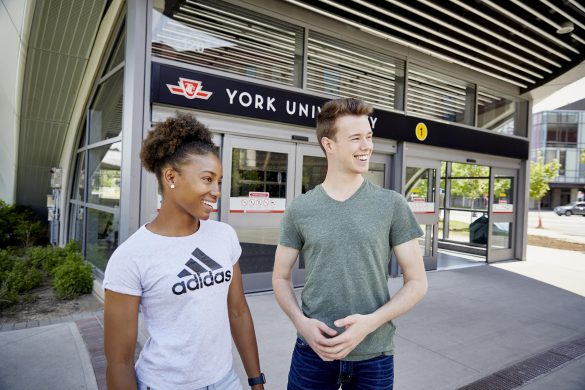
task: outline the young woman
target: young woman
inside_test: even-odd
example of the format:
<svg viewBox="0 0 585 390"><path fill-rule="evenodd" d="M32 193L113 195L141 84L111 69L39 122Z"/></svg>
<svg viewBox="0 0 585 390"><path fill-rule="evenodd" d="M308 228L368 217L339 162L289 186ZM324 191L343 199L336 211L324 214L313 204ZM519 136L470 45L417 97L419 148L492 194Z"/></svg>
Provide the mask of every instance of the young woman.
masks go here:
<svg viewBox="0 0 585 390"><path fill-rule="evenodd" d="M264 377L261 373L253 322L244 294L238 261L241 250L236 234L229 225L208 219L220 195L222 168L207 128L189 115L179 115L156 125L144 142L141 152L143 167L156 175L163 197L162 207L155 219L138 230L114 252L106 268L104 282L105 296L104 317L107 381L109 390L150 389L154 390L241 389L241 384L232 367L232 336L254 390L263 389ZM142 311L150 335L134 368L133 361L137 337L139 305Z"/></svg>

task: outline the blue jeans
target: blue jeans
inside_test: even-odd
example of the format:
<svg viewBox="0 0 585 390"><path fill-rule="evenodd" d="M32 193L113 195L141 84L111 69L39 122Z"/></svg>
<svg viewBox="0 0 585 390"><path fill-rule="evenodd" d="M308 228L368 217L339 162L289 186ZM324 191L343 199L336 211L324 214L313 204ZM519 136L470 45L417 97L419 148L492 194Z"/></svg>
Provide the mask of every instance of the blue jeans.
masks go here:
<svg viewBox="0 0 585 390"><path fill-rule="evenodd" d="M323 361L312 349L308 344L301 339L297 339L291 362L288 380L288 390L336 390L340 387L344 390L393 390L394 371L393 356L382 355L371 359L360 361Z"/></svg>

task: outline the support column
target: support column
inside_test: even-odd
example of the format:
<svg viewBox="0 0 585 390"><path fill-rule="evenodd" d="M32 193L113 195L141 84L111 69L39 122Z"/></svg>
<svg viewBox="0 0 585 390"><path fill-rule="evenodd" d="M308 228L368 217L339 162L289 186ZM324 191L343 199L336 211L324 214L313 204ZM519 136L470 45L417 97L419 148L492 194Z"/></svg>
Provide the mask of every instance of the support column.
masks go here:
<svg viewBox="0 0 585 390"><path fill-rule="evenodd" d="M144 102L145 92L147 33L147 25L146 21L150 10L148 6L149 2L140 0L127 0L126 31L125 60L124 89L122 145L120 217L119 244L124 241L140 227L141 166L139 155L143 135L145 108Z"/></svg>

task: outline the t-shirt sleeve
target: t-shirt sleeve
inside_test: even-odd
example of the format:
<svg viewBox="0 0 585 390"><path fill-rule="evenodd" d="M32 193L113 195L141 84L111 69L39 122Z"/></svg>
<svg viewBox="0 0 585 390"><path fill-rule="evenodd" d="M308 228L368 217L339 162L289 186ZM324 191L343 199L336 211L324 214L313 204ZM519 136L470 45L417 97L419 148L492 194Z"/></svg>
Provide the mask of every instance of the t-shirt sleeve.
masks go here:
<svg viewBox="0 0 585 390"><path fill-rule="evenodd" d="M393 214L391 224L389 242L391 247L396 246L422 236L423 232L415 218L414 214L410 208L405 198L400 193L394 193L393 200L394 205L393 208Z"/></svg>
<svg viewBox="0 0 585 390"><path fill-rule="evenodd" d="M142 288L140 274L137 263L131 258L121 253L114 252L109 261L106 267L103 284L103 288L114 292L137 296L142 296Z"/></svg>
<svg viewBox="0 0 585 390"><path fill-rule="evenodd" d="M232 265L236 263L239 259L242 253L242 249L239 240L235 231L231 226L227 225L228 226L230 246L230 259L232 263Z"/></svg>
<svg viewBox="0 0 585 390"><path fill-rule="evenodd" d="M281 221L280 230L279 245L285 246L299 250L302 248L304 242L302 238L301 232L299 231L295 222L295 210L293 206L293 202L286 210Z"/></svg>

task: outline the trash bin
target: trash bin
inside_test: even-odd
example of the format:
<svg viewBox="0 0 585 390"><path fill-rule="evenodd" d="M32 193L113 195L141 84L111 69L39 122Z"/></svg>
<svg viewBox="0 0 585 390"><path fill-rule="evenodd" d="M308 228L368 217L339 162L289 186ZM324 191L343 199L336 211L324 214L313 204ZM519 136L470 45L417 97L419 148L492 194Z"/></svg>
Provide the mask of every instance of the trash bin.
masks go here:
<svg viewBox="0 0 585 390"><path fill-rule="evenodd" d="M469 236L470 243L478 244L482 244L486 245L488 238L488 225L489 221L487 217L484 215L472 222L469 226L469 232L470 238Z"/></svg>

